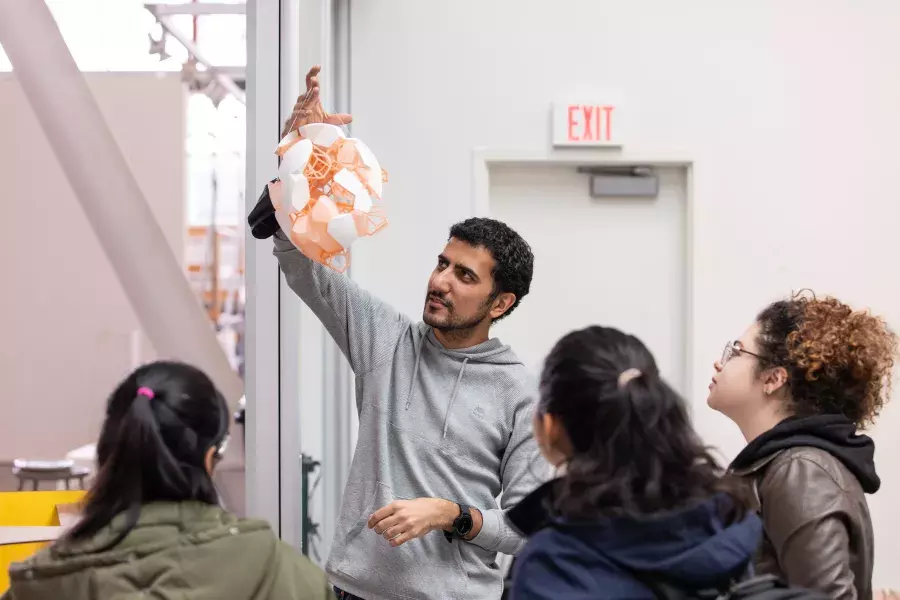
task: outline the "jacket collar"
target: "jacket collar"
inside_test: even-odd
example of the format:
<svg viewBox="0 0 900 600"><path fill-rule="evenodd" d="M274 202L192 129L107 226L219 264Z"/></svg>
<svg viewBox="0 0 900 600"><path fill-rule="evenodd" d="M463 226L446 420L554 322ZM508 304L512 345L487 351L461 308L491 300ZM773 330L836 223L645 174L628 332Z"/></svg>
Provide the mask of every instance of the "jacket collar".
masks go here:
<svg viewBox="0 0 900 600"><path fill-rule="evenodd" d="M738 468L732 468L731 473L740 477L745 477L757 474L779 456L787 450L781 450L759 459L746 467Z"/></svg>
<svg viewBox="0 0 900 600"><path fill-rule="evenodd" d="M801 447L813 448L826 452L845 466L857 479L865 492L871 494L878 491L880 484L874 462L875 442L868 436L859 434L856 424L845 416L838 414L820 414L806 417L790 416L755 438L736 456L731 465L735 470L752 468L763 458L781 451Z"/></svg>
<svg viewBox="0 0 900 600"><path fill-rule="evenodd" d="M116 547L121 550L135 544L141 544L148 538L156 540L157 536L152 534L142 535L143 531L166 529L171 530L174 536L182 532L203 530L213 524L220 524L234 519L220 507L198 502L160 502L143 505L137 523L125 539ZM89 539L72 542L64 538L54 545L53 551L57 556L91 554L104 547L117 538L127 522L127 514L123 513L116 516L109 525L105 527Z"/></svg>
<svg viewBox="0 0 900 600"><path fill-rule="evenodd" d="M524 498L507 512L508 521L522 536L529 537L551 524L556 516L553 507L554 488L558 479L554 479L543 484Z"/></svg>

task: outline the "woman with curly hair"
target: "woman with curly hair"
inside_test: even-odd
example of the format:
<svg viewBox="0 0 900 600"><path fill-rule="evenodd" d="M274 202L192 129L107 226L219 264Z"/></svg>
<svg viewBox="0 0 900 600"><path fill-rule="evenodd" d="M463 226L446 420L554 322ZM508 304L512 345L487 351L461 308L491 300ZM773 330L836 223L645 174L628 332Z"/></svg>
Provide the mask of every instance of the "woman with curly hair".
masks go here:
<svg viewBox="0 0 900 600"><path fill-rule="evenodd" d="M873 532L865 495L875 493L881 484L874 466L874 440L856 432L872 423L889 396L892 369L897 347L896 337L883 320L865 311L855 310L833 298L818 299L807 293L768 305L739 340L727 343L710 385L708 404L737 423L748 443L731 465L732 472L753 482L766 535L756 564L760 572L779 575L791 584L820 590L837 599L872 598Z"/></svg>

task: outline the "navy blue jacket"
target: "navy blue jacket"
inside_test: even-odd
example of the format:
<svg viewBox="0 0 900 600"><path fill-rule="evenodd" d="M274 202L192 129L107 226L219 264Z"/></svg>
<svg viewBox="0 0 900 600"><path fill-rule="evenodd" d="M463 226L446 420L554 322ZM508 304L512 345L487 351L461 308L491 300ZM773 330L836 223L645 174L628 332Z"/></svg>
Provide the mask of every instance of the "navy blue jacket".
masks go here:
<svg viewBox="0 0 900 600"><path fill-rule="evenodd" d="M636 578L633 570L691 589L721 587L743 576L760 542L762 527L757 515L750 513L741 521L725 525L719 516L721 505L731 499L723 495L692 507L642 519L626 518L606 518L589 522L575 522L552 515L548 510L553 481L540 488L508 512L508 516L514 527L529 538L527 545L516 557L510 600L564 599L568 600L605 599L654 600L654 593Z"/></svg>

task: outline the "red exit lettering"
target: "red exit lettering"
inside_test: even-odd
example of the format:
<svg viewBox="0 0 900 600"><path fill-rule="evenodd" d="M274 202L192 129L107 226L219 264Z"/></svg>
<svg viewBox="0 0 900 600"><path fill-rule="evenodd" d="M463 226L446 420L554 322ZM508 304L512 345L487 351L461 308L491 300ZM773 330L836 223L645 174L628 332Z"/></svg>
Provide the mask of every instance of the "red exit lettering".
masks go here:
<svg viewBox="0 0 900 600"><path fill-rule="evenodd" d="M612 114L615 107L607 105L600 106L592 105L569 105L567 109L568 115L568 142L608 141L612 140Z"/></svg>

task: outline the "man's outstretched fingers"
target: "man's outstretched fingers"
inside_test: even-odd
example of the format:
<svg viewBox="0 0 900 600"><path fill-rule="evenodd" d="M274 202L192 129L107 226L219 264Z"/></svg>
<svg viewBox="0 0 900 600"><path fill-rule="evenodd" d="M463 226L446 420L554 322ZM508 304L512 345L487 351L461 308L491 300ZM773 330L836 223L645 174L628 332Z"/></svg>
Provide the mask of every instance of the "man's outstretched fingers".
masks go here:
<svg viewBox="0 0 900 600"><path fill-rule="evenodd" d="M340 127L352 122L352 116L346 113L328 114L322 106L320 96L321 91L319 85L318 77L321 67L317 65L310 69L306 77L306 92L299 96L293 108L291 115L285 123L282 133L282 138L301 126L311 123L324 123Z"/></svg>
<svg viewBox="0 0 900 600"><path fill-rule="evenodd" d="M353 119L351 114L346 113L341 113L337 114L331 114L326 117L326 123L339 126L344 125L351 123Z"/></svg>
<svg viewBox="0 0 900 600"><path fill-rule="evenodd" d="M308 72L306 76L306 81L307 89L314 87L315 83L313 83L321 69L321 65L314 65Z"/></svg>

